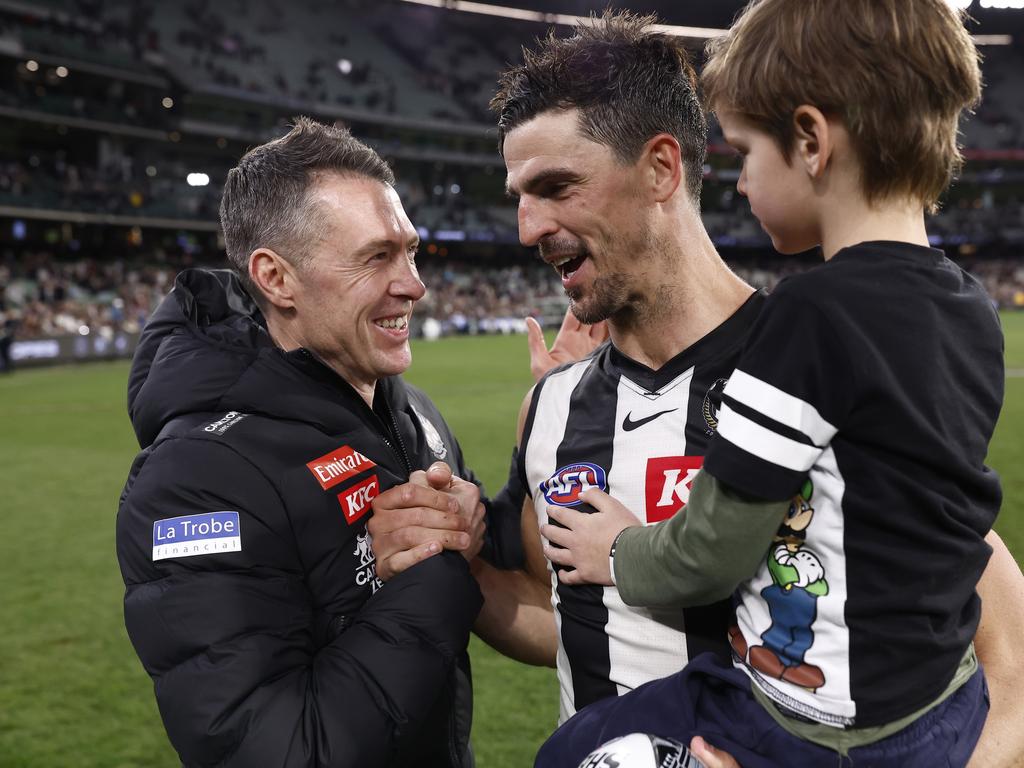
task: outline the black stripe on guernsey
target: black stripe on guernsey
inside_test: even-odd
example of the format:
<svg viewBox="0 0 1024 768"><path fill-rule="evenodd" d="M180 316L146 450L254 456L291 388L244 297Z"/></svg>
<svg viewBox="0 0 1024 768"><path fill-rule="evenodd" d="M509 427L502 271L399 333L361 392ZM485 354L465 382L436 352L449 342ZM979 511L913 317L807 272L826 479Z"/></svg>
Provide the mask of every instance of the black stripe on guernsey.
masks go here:
<svg viewBox="0 0 1024 768"><path fill-rule="evenodd" d="M558 609L563 617L572 617L561 621L562 644L570 664L575 710L600 699L617 695L616 685L610 681L611 666L608 641L605 629L608 619L608 611L603 600L604 587L595 585L567 586L559 581L556 588L559 600ZM558 469L572 462L587 461L598 465L608 473L611 468L613 446L609 436L615 433L617 379L608 377L596 366L590 366L571 394L565 432L556 455ZM573 659L587 659L587 669L581 669L571 664ZM595 511L591 506L582 503L573 509L589 513ZM555 566L556 571L563 567Z"/></svg>
<svg viewBox="0 0 1024 768"><path fill-rule="evenodd" d="M723 400L733 411L778 435L806 445L814 445L813 440L807 435L799 430L780 423L743 402L739 401L727 394Z"/></svg>

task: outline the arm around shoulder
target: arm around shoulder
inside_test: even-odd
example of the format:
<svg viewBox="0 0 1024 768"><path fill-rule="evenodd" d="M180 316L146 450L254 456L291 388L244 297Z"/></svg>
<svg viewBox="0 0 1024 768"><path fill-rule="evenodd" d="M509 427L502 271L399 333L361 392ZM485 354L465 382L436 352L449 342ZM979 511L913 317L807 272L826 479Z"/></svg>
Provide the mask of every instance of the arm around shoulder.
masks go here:
<svg viewBox="0 0 1024 768"><path fill-rule="evenodd" d="M993 548L993 554L977 587L982 603L981 619L975 638L975 647L989 686L990 710L979 742L968 768L1021 768L1024 764L1024 708L1019 705L1020 692L1024 687L1024 666L1020 661L1020 640L1024 635L1024 575L1000 537L993 530L985 539Z"/></svg>

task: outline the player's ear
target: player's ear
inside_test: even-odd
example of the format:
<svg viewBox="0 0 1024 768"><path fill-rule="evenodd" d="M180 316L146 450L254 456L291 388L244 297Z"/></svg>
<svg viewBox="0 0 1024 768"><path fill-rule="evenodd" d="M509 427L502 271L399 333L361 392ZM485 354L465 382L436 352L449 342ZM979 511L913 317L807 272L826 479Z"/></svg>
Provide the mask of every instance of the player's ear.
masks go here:
<svg viewBox="0 0 1024 768"><path fill-rule="evenodd" d="M671 198L683 180L684 173L680 146L677 140L666 132L653 137L645 144L641 159L644 164L651 192L655 201L659 203L665 202Z"/></svg>
<svg viewBox="0 0 1024 768"><path fill-rule="evenodd" d="M813 179L819 179L825 173L834 145L834 138L828 118L817 108L810 105L800 105L792 114L794 137L791 161L800 164Z"/></svg>
<svg viewBox="0 0 1024 768"><path fill-rule="evenodd" d="M280 309L292 308L295 304L295 290L297 282L294 266L273 250L266 248L259 248L250 255L249 264L249 276L270 304Z"/></svg>

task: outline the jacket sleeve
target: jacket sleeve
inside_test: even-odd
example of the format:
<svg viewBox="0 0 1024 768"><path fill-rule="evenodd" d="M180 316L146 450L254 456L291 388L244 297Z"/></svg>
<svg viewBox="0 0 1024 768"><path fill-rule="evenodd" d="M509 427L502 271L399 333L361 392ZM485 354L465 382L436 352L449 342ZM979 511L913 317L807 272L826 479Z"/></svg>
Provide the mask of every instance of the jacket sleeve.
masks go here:
<svg viewBox="0 0 1024 768"><path fill-rule="evenodd" d="M307 588L287 516L273 486L254 466L227 446L204 440L175 440L159 445L141 467L137 465L123 495L117 529L118 554L126 584L125 615L128 634L153 681L160 711L170 739L186 766L373 766L386 764L406 736L412 736L444 689L456 657L464 650L482 598L463 558L451 552L425 561L386 583L356 614L325 623ZM238 511L241 550L153 561L152 543L154 521L225 510Z"/></svg>

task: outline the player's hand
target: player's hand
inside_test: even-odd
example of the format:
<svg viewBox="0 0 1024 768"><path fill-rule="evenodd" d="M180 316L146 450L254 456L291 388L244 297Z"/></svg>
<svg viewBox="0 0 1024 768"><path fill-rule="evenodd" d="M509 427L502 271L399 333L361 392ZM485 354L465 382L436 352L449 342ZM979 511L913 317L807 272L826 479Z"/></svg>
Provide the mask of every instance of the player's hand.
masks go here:
<svg viewBox="0 0 1024 768"><path fill-rule="evenodd" d="M560 582L571 585L587 583L612 586L609 554L612 543L621 531L628 527L641 525L641 521L619 501L597 489L590 489L581 494L580 499L596 509L594 513L586 513L568 508L548 506L548 516L565 527L548 524L541 526L541 532L545 539L544 553L553 563L575 569L558 571Z"/></svg>
<svg viewBox="0 0 1024 768"><path fill-rule="evenodd" d="M709 744L700 736L694 736L690 743L689 747L692 755L698 759L707 768L741 768L738 762L730 755L724 751L713 747Z"/></svg>
<svg viewBox="0 0 1024 768"><path fill-rule="evenodd" d="M482 548L485 529L485 508L480 499L480 489L475 484L457 477L446 463L437 460L426 472L414 472L410 479L413 482L419 482L421 478L432 488L449 494L457 500L459 505L459 513L466 522L466 532L469 536L469 544L464 547L445 547L459 550L468 561L472 561Z"/></svg>
<svg viewBox="0 0 1024 768"><path fill-rule="evenodd" d="M533 317L526 318L528 347L529 345L531 373L536 382L547 372L558 365L582 359L608 338L609 332L605 321L590 325L581 324L572 313L568 309L550 350L546 346L541 327Z"/></svg>
<svg viewBox="0 0 1024 768"><path fill-rule="evenodd" d="M424 559L440 552L442 548L464 550L473 546L469 520L461 514L460 501L455 495L429 487L427 474L421 471L414 474L407 483L394 487L380 494L372 502L373 514L367 525L375 558L378 577L385 581Z"/></svg>

